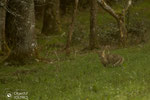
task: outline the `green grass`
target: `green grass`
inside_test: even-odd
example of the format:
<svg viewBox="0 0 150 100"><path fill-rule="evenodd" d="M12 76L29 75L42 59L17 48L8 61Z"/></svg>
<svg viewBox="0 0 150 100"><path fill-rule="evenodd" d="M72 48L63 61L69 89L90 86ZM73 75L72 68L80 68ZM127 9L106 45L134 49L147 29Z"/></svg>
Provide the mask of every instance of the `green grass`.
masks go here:
<svg viewBox="0 0 150 100"><path fill-rule="evenodd" d="M36 63L38 62L33 62L29 65L19 66L8 66L0 65L0 100L8 100L5 93L9 92L13 93L19 91L29 92L28 93L29 100L150 100L150 43L147 43L141 46L137 46L113 50L110 52L122 55L126 59L122 67L110 68L106 68L101 65L98 55L93 51L85 53L83 52L77 54L73 53L69 58L65 56L64 52L58 50L63 47L65 42L64 37L55 36L49 37L39 36L38 42L40 46L41 56L55 60L54 62L48 64L42 62ZM79 12L77 19L80 23L76 23L83 27L84 32L88 37L89 31L89 12ZM100 26L104 24L109 24L110 22L114 22L114 19L106 13L104 11L102 14L98 13L98 23ZM134 7L133 11L139 11L140 13L141 8L148 9L150 4L149 0L145 0L144 2L140 3L138 7ZM145 10L148 11L143 14L144 19L148 21L150 17L150 13L149 10ZM69 23L65 20L64 20L63 30L66 34ZM42 24L38 23L38 27L40 28Z"/></svg>
<svg viewBox="0 0 150 100"><path fill-rule="evenodd" d="M1 70L0 75L0 94L1 92L0 99L3 100L7 100L3 93L6 89L12 92L18 91L16 89L23 90L28 92L29 100L100 100L98 99L107 100L150 100L150 66L150 54L149 49L150 51L150 45L144 45L144 48L137 47L133 47L126 49L121 49L112 51L113 53L117 53L125 57L125 62L123 67L110 68L104 68L100 62L98 57L96 53L92 52L81 54L79 54L71 60L67 59L63 61L56 62L52 64L34 63L30 65L21 66L15 67L17 66L1 66L0 69ZM28 71L28 73L19 73L23 71ZM17 72L18 74L14 74Z"/></svg>

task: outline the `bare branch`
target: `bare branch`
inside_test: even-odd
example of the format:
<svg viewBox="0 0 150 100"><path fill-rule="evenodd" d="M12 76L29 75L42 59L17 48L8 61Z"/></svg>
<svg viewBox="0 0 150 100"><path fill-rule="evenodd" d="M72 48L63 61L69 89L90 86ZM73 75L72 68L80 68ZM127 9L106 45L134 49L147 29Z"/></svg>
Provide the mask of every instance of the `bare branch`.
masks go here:
<svg viewBox="0 0 150 100"><path fill-rule="evenodd" d="M98 2L103 8L105 10L110 14L117 19L119 18L118 14L107 4L104 0L97 0Z"/></svg>
<svg viewBox="0 0 150 100"><path fill-rule="evenodd" d="M129 0L128 3L127 7L124 9L124 12L128 11L129 7L132 5L132 0Z"/></svg>

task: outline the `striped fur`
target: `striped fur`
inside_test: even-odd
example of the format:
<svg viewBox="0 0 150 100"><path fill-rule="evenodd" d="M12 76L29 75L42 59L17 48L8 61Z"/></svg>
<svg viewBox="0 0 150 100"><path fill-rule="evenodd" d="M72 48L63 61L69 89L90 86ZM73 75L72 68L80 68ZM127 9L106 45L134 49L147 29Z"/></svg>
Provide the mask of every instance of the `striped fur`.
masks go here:
<svg viewBox="0 0 150 100"><path fill-rule="evenodd" d="M100 58L101 63L105 66L103 67L107 67L109 65L114 66L112 67L121 66L123 64L124 60L125 59L121 56L117 54L111 54L107 52L106 54L105 50L102 51L98 53L98 54Z"/></svg>

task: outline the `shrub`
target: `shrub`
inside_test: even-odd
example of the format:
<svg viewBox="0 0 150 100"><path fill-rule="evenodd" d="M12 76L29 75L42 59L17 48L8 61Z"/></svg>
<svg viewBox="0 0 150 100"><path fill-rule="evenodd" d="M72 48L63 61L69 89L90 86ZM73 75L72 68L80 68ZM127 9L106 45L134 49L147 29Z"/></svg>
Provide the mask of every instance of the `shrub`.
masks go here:
<svg viewBox="0 0 150 100"><path fill-rule="evenodd" d="M97 30L99 43L102 45L111 45L118 44L119 40L120 37L118 36L120 36L119 33L120 35L119 30L117 24L112 23L102 26L98 29Z"/></svg>
<svg viewBox="0 0 150 100"><path fill-rule="evenodd" d="M145 22L141 19L137 19L133 20L128 24L127 25L128 36L127 41L128 45L133 45L145 42L147 41L147 36L148 38L147 34L148 35L146 31L146 26ZM97 29L98 31L97 30L99 42L101 45L118 45L119 43L120 37L119 28L118 30L118 25L114 23L110 23L110 24L102 26L100 27L102 28ZM135 18L134 16L133 18Z"/></svg>
<svg viewBox="0 0 150 100"><path fill-rule="evenodd" d="M133 20L131 21L130 22L127 27L128 27L128 35L129 39L128 39L130 44L137 44L141 43L146 42L147 38L147 34L146 29L147 31L146 26L146 25L144 21L145 20L139 19L136 18L137 17L132 17L135 19L131 19Z"/></svg>

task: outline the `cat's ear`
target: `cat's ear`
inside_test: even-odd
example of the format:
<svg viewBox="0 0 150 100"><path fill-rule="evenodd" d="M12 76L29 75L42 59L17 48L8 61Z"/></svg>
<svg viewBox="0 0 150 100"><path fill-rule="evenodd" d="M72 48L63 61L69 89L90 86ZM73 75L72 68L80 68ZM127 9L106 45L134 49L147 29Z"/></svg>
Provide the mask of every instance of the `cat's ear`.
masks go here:
<svg viewBox="0 0 150 100"><path fill-rule="evenodd" d="M110 46L108 45L107 44L104 48L106 54L110 54L110 51L109 53L110 49Z"/></svg>
<svg viewBox="0 0 150 100"><path fill-rule="evenodd" d="M110 50L111 46L110 48L110 45L106 45L105 48L106 50Z"/></svg>
<svg viewBox="0 0 150 100"><path fill-rule="evenodd" d="M101 55L104 59L105 55L105 50L103 50L101 54Z"/></svg>

